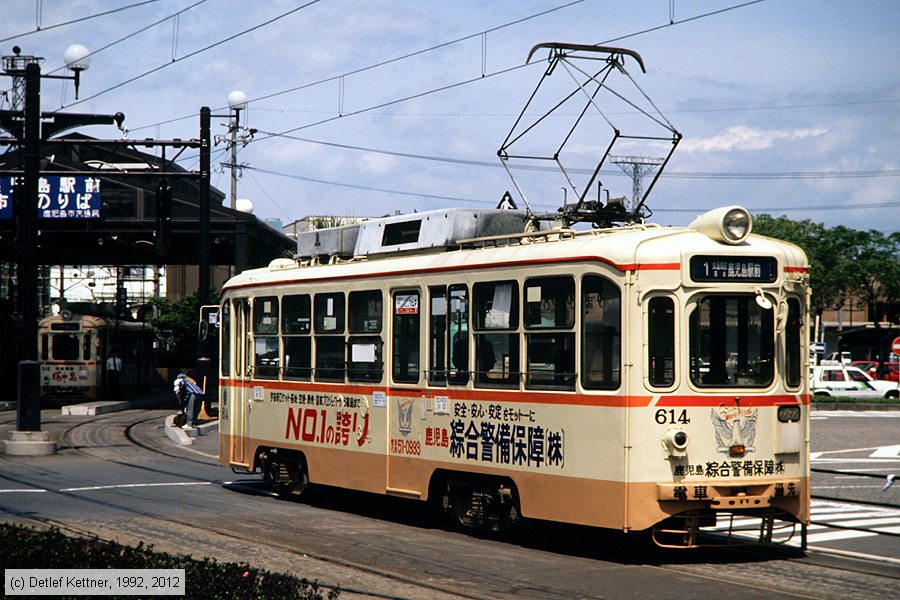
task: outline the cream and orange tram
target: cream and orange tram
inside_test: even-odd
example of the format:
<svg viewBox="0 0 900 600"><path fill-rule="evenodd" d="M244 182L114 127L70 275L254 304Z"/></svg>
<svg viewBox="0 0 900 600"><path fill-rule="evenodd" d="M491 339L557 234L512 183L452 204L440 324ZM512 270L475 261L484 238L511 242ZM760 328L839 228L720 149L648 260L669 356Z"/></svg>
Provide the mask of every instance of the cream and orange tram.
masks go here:
<svg viewBox="0 0 900 600"><path fill-rule="evenodd" d="M797 246L750 234L750 214L736 206L706 213L686 228L637 225L587 231L532 229L519 211L444 210L366 221L356 226L300 234L298 260L278 259L266 268L244 272L225 283L221 308L220 463L235 469L261 472L281 494L299 493L312 483L435 502L467 525L500 530L524 517L631 531L652 530L658 543L689 546L698 543L698 529L716 524L727 529L734 517L753 517L760 541L771 542L773 529L809 521L807 343L808 262Z"/></svg>

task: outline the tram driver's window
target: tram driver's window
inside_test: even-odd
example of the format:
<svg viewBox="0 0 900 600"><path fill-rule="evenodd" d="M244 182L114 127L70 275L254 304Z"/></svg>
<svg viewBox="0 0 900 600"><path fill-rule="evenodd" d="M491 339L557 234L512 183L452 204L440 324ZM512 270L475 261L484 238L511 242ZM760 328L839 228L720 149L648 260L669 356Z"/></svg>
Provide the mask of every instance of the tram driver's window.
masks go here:
<svg viewBox="0 0 900 600"><path fill-rule="evenodd" d="M78 335L72 334L67 334L55 333L52 338L52 355L55 360L78 360L80 351Z"/></svg>
<svg viewBox="0 0 900 600"><path fill-rule="evenodd" d="M420 349L419 335L420 329L420 295L418 291L403 291L393 293L393 336L392 377L395 382L412 383L417 383L419 379Z"/></svg>
<svg viewBox="0 0 900 600"><path fill-rule="evenodd" d="M802 337L803 327L801 305L798 298L789 298L787 302L788 310L784 336L785 342L785 379L788 386L793 387L799 387L802 382Z"/></svg>
<svg viewBox="0 0 900 600"><path fill-rule="evenodd" d="M221 345L220 360L220 372L223 377L230 377L231 373L230 369L231 343L231 312L230 310L231 302L227 300L222 303L220 314L221 314L221 334L220 341Z"/></svg>
<svg viewBox="0 0 900 600"><path fill-rule="evenodd" d="M93 337L91 333L85 333L82 337L82 350L83 354L82 359L86 361L91 360L92 354L92 337Z"/></svg>
<svg viewBox="0 0 900 600"><path fill-rule="evenodd" d="M648 303L648 328L647 333L648 361L649 371L648 376L650 384L657 387L667 387L673 385L675 381L675 330L674 301L667 297L652 297Z"/></svg>
<svg viewBox="0 0 900 600"><path fill-rule="evenodd" d="M591 389L615 389L619 387L621 378L621 294L619 288L607 279L599 276L585 276L582 282L581 305L581 351L581 379L583 387Z"/></svg>
<svg viewBox="0 0 900 600"><path fill-rule="evenodd" d="M518 304L518 283L514 281L476 283L473 287L473 324L476 331L475 338L475 362L476 384L519 387L519 334L517 333L519 309Z"/></svg>
<svg viewBox="0 0 900 600"><path fill-rule="evenodd" d="M709 295L698 299L689 319L690 357L691 380L695 385L711 387L766 387L772 383L774 376L774 307L764 307L757 303L757 296L750 294L738 295Z"/></svg>
<svg viewBox="0 0 900 600"><path fill-rule="evenodd" d="M575 319L575 281L571 276L537 278L526 281L524 288L524 322L526 329L527 387L538 388L575 389L575 335L573 330Z"/></svg>
<svg viewBox="0 0 900 600"><path fill-rule="evenodd" d="M254 361L255 366L254 371L257 378L277 378L280 370L279 341L278 335L279 323L279 301L276 296L256 297L253 302Z"/></svg>

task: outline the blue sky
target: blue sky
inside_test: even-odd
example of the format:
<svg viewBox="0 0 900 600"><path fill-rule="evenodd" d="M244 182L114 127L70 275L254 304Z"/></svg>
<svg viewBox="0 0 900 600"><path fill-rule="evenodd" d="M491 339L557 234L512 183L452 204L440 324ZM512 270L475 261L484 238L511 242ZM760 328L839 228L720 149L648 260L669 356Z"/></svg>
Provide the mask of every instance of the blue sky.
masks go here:
<svg viewBox="0 0 900 600"><path fill-rule="evenodd" d="M131 36L93 55L76 104L70 82L43 81L42 109L104 113L125 112L130 138L197 138L201 105L224 115L228 93L240 88L251 101L241 120L258 131L254 140L239 151L239 162L247 164L238 183L238 197L252 199L257 217L289 221L313 214L372 216L456 206L489 207L513 186L495 154L541 76L544 52L527 67L501 72L524 64L530 47L542 42L605 43L641 53L648 73L629 72L684 138L647 201L656 223L685 224L706 208L739 203L753 211L887 232L900 231L900 35L900 2L771 0L743 5L739 0L430 1L328 0L318 1L160 0L136 6L141 0L3 0L0 50L5 56L18 44L25 54L44 56L44 73L60 68L65 47L78 42L94 50ZM564 197L556 176L546 172L515 172L531 203L542 210L558 206ZM607 128L595 118L573 151L575 166L591 168L609 141ZM631 181L612 170L600 178L613 195L630 194ZM550 120L548 137L533 140L538 150L553 148L556 121ZM117 137L115 128L91 127L82 131L98 137ZM228 193L228 174L213 172L212 183ZM120 8L124 10L66 25L56 25ZM213 134L224 134L223 119L214 119ZM611 111L615 118L632 119L622 108ZM214 165L228 159L215 147ZM196 160L188 155L182 166L196 168ZM290 130L295 139L270 135ZM396 58L447 44L402 60Z"/></svg>

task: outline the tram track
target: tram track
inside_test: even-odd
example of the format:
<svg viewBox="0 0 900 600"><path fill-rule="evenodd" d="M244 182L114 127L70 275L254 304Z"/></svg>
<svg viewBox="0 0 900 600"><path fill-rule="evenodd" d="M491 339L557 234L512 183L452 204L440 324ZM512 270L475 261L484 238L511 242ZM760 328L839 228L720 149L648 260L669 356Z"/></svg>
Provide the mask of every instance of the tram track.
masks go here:
<svg viewBox="0 0 900 600"><path fill-rule="evenodd" d="M128 509L133 515L156 523L158 529L176 531L181 538L204 538L212 535L237 542L241 545L251 544L298 559L319 561L333 566L352 570L422 590L426 595L447 598L465 598L475 600L488 600L492 597L457 588L433 584L403 574L376 568L342 558L276 542L262 535L252 535L208 524L197 525L150 512ZM99 426L105 429L112 423L136 416L117 413L73 424L60 433L62 448L96 460L162 474L185 476L168 470L136 465L128 460L110 457L104 453L90 450L97 447L111 448L116 446L102 443L97 446L85 445L75 437L81 429ZM208 460L167 451L141 438L136 429L145 423L159 419L159 414L125 423L116 423L129 443L151 453L194 463L210 464ZM42 528L54 527L77 536L101 539L107 539L93 527L80 526L64 520L40 517L20 512L15 515L21 521L33 523ZM388 594L319 580L318 585L323 588L338 590L346 594L395 600L411 600L425 595L417 593L406 595ZM252 530L265 531L268 523L262 520L243 517L241 522ZM5 480L21 484L30 484L28 480L0 475ZM82 495L60 490L48 490L60 494L85 499ZM121 506L93 499L89 501L121 510ZM228 482L214 479L211 483L228 487ZM256 565L263 568L271 568L266 565Z"/></svg>
<svg viewBox="0 0 900 600"><path fill-rule="evenodd" d="M485 599L509 596L502 594L496 595L425 581L426 572L398 572L348 559L346 555L317 552L313 548L327 546L334 535L333 531L303 531L304 548L277 535L279 519L297 512L289 502L273 503L274 511L259 517L242 514L238 523L192 523L176 518L131 508L126 509L147 524L148 529L178 532L179 539L207 540L207 548L223 546L255 548L281 555L285 564L312 559L340 570L347 570L393 582L399 587L413 586L421 592L404 594L367 590L362 586L350 586L332 582L320 583L320 587L340 590L350 597L361 596L396 599L434 597ZM784 563L794 569L814 568L834 579L847 572L884 582L900 579L896 573L873 574L868 561L852 560L837 561L812 549L804 555L794 550L782 548L731 548L721 555L705 554L689 556L652 551L650 561L624 559L623 565L638 563L670 572L709 578L721 578L723 572L740 573L750 564L755 569L764 568L774 574ZM140 465L126 456L128 452L114 437L121 436L131 445L146 452L197 464L210 464L207 460L155 445L140 429L161 416L141 414L119 413L69 425L63 432L64 448L92 459L167 475L188 476L175 470ZM103 531L121 534L132 533L123 528L96 523L81 523L20 513L19 519L48 527L55 527L78 536L108 538ZM769 580L745 580L741 585L785 593L798 597L814 597L809 594L778 587ZM231 483L215 479L210 482L230 489L262 495L269 495L264 488L241 482ZM598 560L616 560L611 552L563 552L563 563L567 555ZM538 590L529 585L529 594L551 596L559 591L549 588ZM526 543L524 547L556 553L553 545L538 544ZM102 506L113 506L97 498L86 498L84 494L57 492L95 502ZM311 506L317 510L328 505L314 500ZM100 432L84 431L92 422ZM472 572L476 582L481 575ZM482 589L491 589L491 584L485 584ZM258 564L264 568L272 568L267 564ZM523 545L513 540L512 546ZM123 509L117 502L114 508ZM373 513L361 512L364 517ZM376 512L375 519L383 516Z"/></svg>

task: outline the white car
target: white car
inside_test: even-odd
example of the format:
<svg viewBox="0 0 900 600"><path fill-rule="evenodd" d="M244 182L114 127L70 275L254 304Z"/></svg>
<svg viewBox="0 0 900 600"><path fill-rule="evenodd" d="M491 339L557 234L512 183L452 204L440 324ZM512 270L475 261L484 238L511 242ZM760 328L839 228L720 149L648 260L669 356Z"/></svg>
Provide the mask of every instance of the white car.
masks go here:
<svg viewBox="0 0 900 600"><path fill-rule="evenodd" d="M811 394L818 396L832 396L862 398L900 398L900 383L889 381L876 380L860 369L855 367L837 364L812 367L811 380L810 379Z"/></svg>

